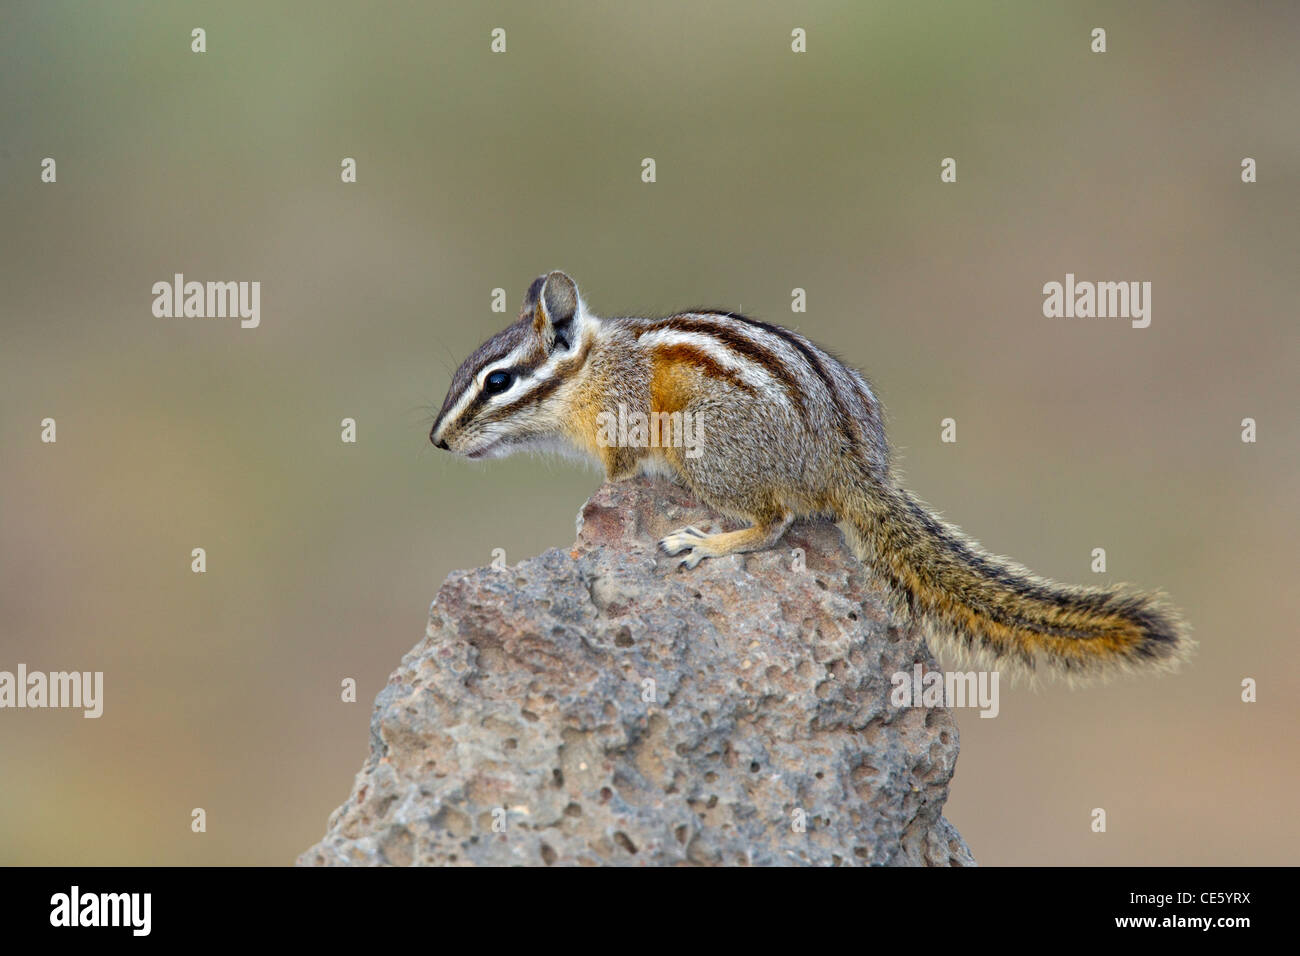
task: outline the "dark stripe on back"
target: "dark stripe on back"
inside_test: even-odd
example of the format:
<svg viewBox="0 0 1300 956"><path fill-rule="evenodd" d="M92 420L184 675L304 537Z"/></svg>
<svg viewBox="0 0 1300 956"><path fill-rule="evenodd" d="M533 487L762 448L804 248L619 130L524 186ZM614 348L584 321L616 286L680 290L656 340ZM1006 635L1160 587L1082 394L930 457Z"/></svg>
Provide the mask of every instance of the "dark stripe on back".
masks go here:
<svg viewBox="0 0 1300 956"><path fill-rule="evenodd" d="M654 321L648 325L636 328L638 338L650 333L663 330L698 333L711 337L764 369L783 386L804 421L809 421L808 411L796 377L792 375L781 358L756 342L735 333L720 324L692 319L682 315Z"/></svg>
<svg viewBox="0 0 1300 956"><path fill-rule="evenodd" d="M723 379L738 388L752 394L755 390L732 370L724 367L717 362L703 350L688 344L678 343L656 347L656 354L667 360L692 365L701 369L711 376Z"/></svg>
<svg viewBox="0 0 1300 956"><path fill-rule="evenodd" d="M865 445L865 440L856 417L846 405L833 377L823 364L816 351L797 335L786 328L738 314L710 310L707 314L726 316L771 334L785 341L799 353L822 381L830 394L838 414L840 431L854 449L860 444ZM871 403L867 402L868 410L871 411Z"/></svg>

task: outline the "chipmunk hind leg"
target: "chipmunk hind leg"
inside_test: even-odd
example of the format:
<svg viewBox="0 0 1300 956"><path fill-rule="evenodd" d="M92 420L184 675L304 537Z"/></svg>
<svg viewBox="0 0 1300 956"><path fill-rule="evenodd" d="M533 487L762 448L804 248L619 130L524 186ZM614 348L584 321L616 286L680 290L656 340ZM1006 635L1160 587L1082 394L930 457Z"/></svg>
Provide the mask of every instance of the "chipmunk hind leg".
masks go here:
<svg viewBox="0 0 1300 956"><path fill-rule="evenodd" d="M693 569L702 559L769 549L780 540L796 516L803 513L800 506L797 455L789 456L750 453L753 448L780 448L784 429L775 417L759 413L752 402L729 398L724 389L722 395L713 394L708 402L690 409L698 420L705 422L701 452L694 457L683 449L669 449L664 457L681 480L703 504L725 515L749 521L751 526L735 531L707 534L695 528L682 528L665 537L659 546L670 555L682 554L676 564Z"/></svg>

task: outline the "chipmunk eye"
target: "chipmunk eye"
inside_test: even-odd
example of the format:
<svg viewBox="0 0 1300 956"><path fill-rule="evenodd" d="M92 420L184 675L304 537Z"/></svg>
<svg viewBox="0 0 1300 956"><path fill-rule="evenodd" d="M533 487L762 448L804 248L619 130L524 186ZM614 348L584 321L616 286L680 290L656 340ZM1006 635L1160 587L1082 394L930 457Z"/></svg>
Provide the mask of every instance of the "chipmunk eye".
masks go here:
<svg viewBox="0 0 1300 956"><path fill-rule="evenodd" d="M492 395L500 394L508 389L514 381L514 377L512 373L502 370L498 370L491 373L485 378L484 389L487 394Z"/></svg>

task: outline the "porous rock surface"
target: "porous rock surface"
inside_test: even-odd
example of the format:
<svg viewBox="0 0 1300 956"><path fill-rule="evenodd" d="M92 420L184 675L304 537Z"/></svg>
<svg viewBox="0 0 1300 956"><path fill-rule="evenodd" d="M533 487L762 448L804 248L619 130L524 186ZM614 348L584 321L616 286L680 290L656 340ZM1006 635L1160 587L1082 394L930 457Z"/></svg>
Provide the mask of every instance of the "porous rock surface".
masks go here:
<svg viewBox="0 0 1300 956"><path fill-rule="evenodd" d="M891 623L835 527L827 523L797 523L774 551L706 560L693 570L680 569L654 547L659 537L682 526L727 528L683 490L662 480L639 479L602 486L581 510L577 543L504 568L452 573L436 596L425 637L405 656L374 704L369 755L346 802L331 815L324 840L300 856L299 865L834 865L838 864L967 865L974 863L966 843L941 814L958 753L957 726L948 710L892 707L890 674L935 664L921 639Z"/></svg>

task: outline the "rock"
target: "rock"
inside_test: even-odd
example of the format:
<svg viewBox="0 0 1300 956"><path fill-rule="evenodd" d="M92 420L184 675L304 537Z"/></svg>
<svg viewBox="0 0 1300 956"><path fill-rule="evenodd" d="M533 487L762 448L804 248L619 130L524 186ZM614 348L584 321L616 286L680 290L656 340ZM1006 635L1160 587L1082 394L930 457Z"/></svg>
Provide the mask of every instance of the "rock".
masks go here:
<svg viewBox="0 0 1300 956"><path fill-rule="evenodd" d="M974 864L970 850L941 813L958 753L958 728L947 709L896 708L889 703L890 674L937 666L920 638L892 624L833 524L797 523L774 551L705 561L689 572L655 550L657 538L683 525L731 527L700 507L686 491L661 480L639 479L602 486L581 511L577 543L503 569L484 568L450 575L431 608L426 637L407 654L375 701L369 755L346 802L332 814L324 840L300 856L299 865L668 865Z"/></svg>

